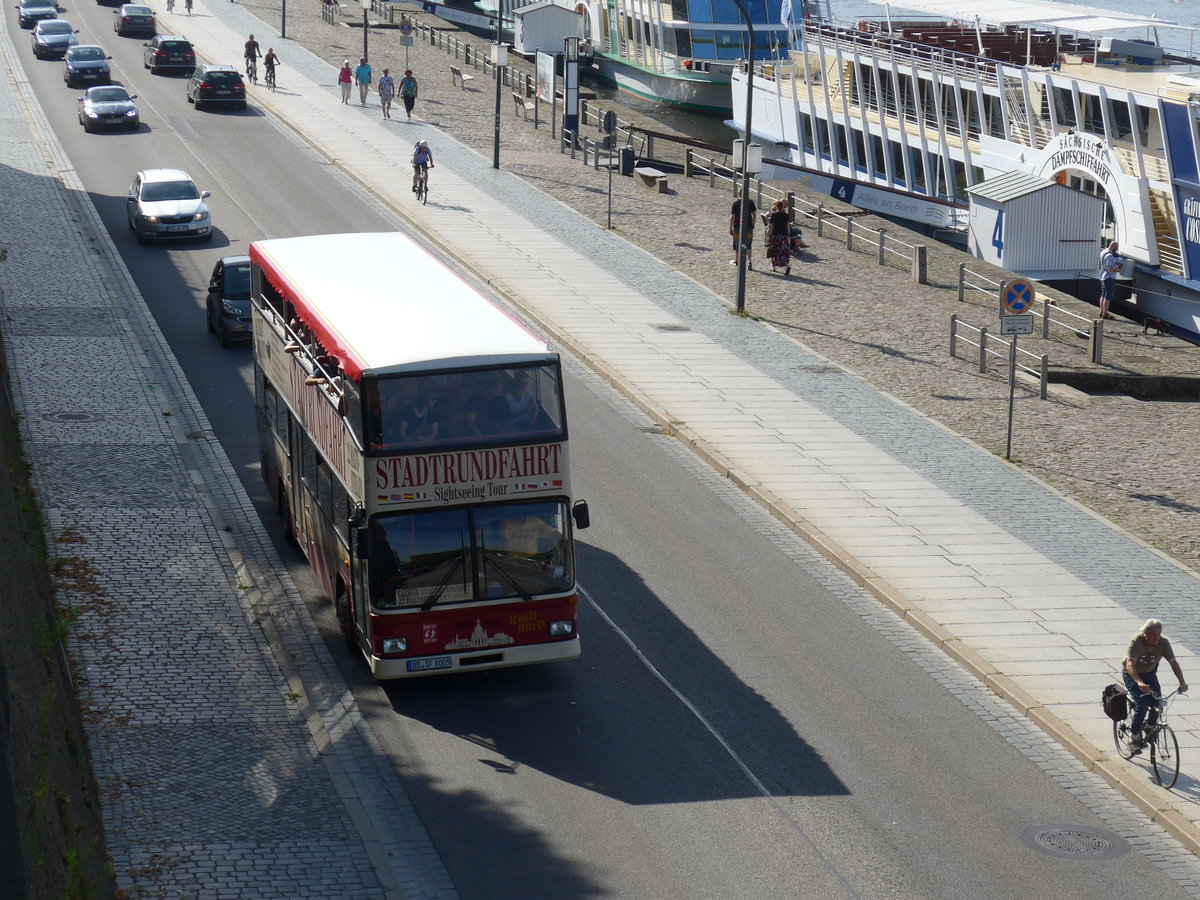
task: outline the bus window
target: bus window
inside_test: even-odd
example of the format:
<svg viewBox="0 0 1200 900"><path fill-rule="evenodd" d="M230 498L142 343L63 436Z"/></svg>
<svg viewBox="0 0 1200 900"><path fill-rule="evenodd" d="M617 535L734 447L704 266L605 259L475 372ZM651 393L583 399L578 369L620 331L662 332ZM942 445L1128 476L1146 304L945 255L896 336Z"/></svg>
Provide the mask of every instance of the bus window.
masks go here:
<svg viewBox="0 0 1200 900"><path fill-rule="evenodd" d="M555 500L489 506L475 510L476 542L480 552L482 593L485 598L524 596L568 590L573 581L565 503Z"/></svg>
<svg viewBox="0 0 1200 900"><path fill-rule="evenodd" d="M437 510L408 515L384 515L373 518L370 528L372 537L371 560L373 602L380 608L404 608L466 601L473 598L472 575L468 562L470 529L467 510Z"/></svg>

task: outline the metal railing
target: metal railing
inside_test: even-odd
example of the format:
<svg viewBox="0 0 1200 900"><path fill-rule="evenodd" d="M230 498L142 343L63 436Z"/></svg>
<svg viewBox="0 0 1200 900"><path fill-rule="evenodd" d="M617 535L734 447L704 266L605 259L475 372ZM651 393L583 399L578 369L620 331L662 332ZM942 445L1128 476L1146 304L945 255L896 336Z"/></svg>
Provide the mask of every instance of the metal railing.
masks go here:
<svg viewBox="0 0 1200 900"><path fill-rule="evenodd" d="M987 373L989 359L994 357L1006 361L1012 357L1012 342L991 334L986 326L978 328L960 320L956 313L950 316L950 356L958 359L958 344L963 343L978 349L978 370L982 375ZM1037 378L1039 382L1039 398L1045 400L1048 394L1048 354L1037 355L1026 350L1018 345L1016 369ZM1019 362L1026 357L1035 361L1036 367ZM974 334L978 339L973 340L962 332ZM994 347L1003 347L1002 353Z"/></svg>
<svg viewBox="0 0 1200 900"><path fill-rule="evenodd" d="M1075 337L1088 337L1095 329L1095 320L1057 306L1054 299L1035 290L1034 295L1036 303L1029 309L1036 321L1040 318L1040 338L1050 339L1052 325L1070 332ZM964 301L968 290L981 292L989 295L999 301L999 293L1003 285L980 273L969 269L963 262L959 265L958 288L958 300Z"/></svg>

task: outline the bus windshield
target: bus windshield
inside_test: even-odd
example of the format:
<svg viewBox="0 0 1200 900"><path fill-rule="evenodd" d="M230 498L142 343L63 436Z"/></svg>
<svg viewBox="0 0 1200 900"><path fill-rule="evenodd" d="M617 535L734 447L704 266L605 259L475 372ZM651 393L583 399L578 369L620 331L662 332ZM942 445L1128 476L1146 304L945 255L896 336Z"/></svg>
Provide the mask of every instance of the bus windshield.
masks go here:
<svg viewBox="0 0 1200 900"><path fill-rule="evenodd" d="M373 378L364 382L365 428L370 449L391 452L409 452L450 445L490 444L518 439L523 443L562 441L565 437L560 371L555 363L511 368Z"/></svg>
<svg viewBox="0 0 1200 900"><path fill-rule="evenodd" d="M556 499L452 509L377 515L370 522L373 602L377 608L429 608L450 603L507 598L533 599L536 595L570 590L574 579L566 501Z"/></svg>

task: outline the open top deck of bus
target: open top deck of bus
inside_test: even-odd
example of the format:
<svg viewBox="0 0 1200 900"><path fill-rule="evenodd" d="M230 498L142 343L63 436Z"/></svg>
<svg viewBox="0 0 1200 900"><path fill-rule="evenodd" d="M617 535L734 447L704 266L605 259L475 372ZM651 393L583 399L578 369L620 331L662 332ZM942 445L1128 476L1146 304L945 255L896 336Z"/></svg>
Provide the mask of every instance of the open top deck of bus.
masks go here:
<svg viewBox="0 0 1200 900"><path fill-rule="evenodd" d="M546 344L443 264L430 268L426 251L405 235L393 232L311 236L255 241L250 246L250 257L260 268L265 279L291 302L304 325L314 332L326 351L338 359L344 372L357 380L364 371L379 374L404 371L408 366L429 369L444 361L446 368L516 364L557 357Z"/></svg>

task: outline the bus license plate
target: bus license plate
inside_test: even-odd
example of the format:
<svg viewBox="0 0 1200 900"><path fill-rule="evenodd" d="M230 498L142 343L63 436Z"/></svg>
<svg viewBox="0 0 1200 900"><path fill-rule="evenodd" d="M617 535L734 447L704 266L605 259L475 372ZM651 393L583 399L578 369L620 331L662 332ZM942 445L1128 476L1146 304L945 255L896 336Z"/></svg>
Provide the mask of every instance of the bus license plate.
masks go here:
<svg viewBox="0 0 1200 900"><path fill-rule="evenodd" d="M408 672L425 671L447 669L452 667L452 658L448 657L439 657L413 660L407 661L407 668Z"/></svg>

